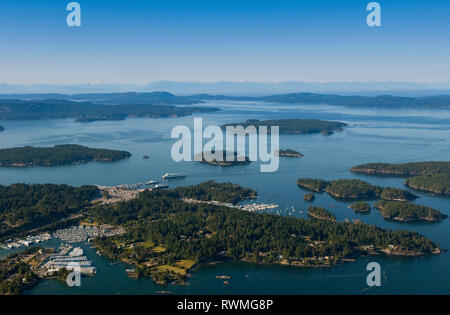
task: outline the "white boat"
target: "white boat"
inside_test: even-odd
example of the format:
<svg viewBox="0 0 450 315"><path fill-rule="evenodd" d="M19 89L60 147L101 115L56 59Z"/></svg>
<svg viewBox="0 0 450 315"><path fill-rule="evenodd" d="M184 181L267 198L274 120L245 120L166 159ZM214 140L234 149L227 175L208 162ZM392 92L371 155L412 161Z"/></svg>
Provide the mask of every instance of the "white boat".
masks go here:
<svg viewBox="0 0 450 315"><path fill-rule="evenodd" d="M158 184L154 186L153 189L162 189L167 188L170 186L166 184Z"/></svg>
<svg viewBox="0 0 450 315"><path fill-rule="evenodd" d="M151 180L145 183L147 185L152 185L157 184L160 182L155 180Z"/></svg>
<svg viewBox="0 0 450 315"><path fill-rule="evenodd" d="M162 176L163 179L182 178L187 176L183 173L167 173Z"/></svg>

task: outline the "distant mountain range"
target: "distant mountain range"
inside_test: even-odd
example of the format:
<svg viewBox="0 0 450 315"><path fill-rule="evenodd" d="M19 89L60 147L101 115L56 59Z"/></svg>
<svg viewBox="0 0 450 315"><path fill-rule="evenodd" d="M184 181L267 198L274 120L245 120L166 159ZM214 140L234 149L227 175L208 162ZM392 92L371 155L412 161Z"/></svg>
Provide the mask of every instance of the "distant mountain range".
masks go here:
<svg viewBox="0 0 450 315"><path fill-rule="evenodd" d="M40 94L44 93L51 94L81 94L126 92L131 91L142 92L166 91L179 95L188 95L204 93L213 94L223 94L235 96L258 96L276 94L283 94L299 92L345 94L370 95L377 95L386 94L402 96L419 96L443 94L450 94L450 82L438 83L424 83L389 81L375 82L300 82L294 81L280 82L199 82L159 81L144 85L128 84L115 84L99 83L72 85L60 85L46 84L24 85L0 83L0 94Z"/></svg>

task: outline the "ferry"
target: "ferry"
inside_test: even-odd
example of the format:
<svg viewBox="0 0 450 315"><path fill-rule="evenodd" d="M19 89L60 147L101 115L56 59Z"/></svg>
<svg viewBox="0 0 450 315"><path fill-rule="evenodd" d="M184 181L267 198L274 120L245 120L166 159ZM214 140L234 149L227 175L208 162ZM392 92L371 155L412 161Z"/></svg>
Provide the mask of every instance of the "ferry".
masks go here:
<svg viewBox="0 0 450 315"><path fill-rule="evenodd" d="M164 179L168 179L179 178L183 178L187 176L183 173L167 173L161 177Z"/></svg>
<svg viewBox="0 0 450 315"><path fill-rule="evenodd" d="M155 180L149 180L151 181L148 181L144 184L148 185L152 185L157 184L160 182Z"/></svg>

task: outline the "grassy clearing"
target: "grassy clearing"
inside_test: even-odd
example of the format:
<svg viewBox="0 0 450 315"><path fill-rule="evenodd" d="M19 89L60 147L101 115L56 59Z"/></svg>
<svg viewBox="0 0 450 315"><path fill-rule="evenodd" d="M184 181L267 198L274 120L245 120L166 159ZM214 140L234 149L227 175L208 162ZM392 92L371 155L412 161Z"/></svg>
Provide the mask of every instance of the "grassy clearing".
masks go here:
<svg viewBox="0 0 450 315"><path fill-rule="evenodd" d="M191 269L195 264L195 262L191 260L180 260L175 263L176 266L184 269L187 270Z"/></svg>
<svg viewBox="0 0 450 315"><path fill-rule="evenodd" d="M166 265L162 265L157 267L157 269L160 271L167 271L171 272L184 276L186 275L186 270L182 269L182 268Z"/></svg>

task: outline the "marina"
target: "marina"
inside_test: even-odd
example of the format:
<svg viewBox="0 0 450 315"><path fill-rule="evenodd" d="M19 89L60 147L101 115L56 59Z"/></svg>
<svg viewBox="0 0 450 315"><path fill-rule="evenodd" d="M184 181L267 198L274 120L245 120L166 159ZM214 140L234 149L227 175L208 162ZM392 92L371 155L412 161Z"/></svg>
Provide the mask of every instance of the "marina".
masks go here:
<svg viewBox="0 0 450 315"><path fill-rule="evenodd" d="M83 255L84 254L83 250L79 247L74 248L70 245L64 244L59 247L59 253L51 256L49 260L41 267L48 274L53 274L59 271L64 268L68 270L79 270L83 274L87 274L91 275L96 273L96 269L91 260L89 260L87 256Z"/></svg>
<svg viewBox="0 0 450 315"><path fill-rule="evenodd" d="M81 226L75 227L59 230L54 233L54 237L60 239L64 242L73 243L78 243L88 241L93 238L99 235L99 230L97 227L93 227L87 226L88 227Z"/></svg>

